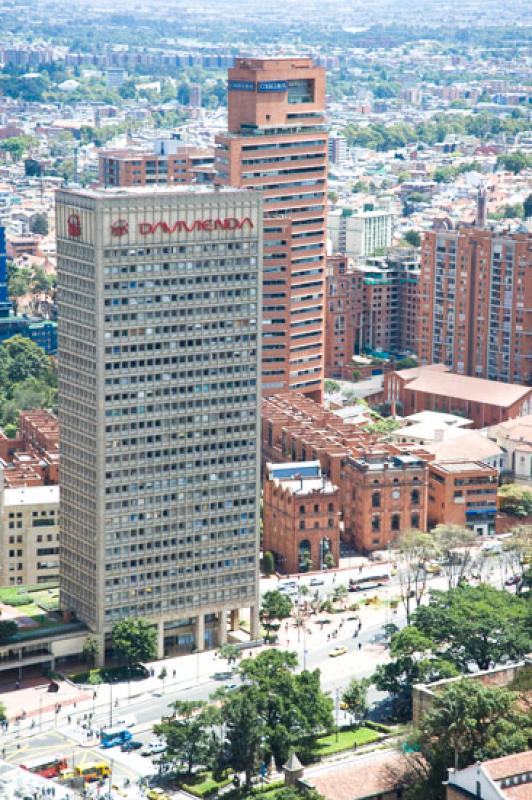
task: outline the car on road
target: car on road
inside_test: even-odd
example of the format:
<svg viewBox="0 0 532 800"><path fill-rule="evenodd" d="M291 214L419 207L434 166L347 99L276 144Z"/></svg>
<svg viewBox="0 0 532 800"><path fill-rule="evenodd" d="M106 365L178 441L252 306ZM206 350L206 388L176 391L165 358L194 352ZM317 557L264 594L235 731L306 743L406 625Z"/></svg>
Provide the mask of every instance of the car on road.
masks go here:
<svg viewBox="0 0 532 800"><path fill-rule="evenodd" d="M121 745L121 752L129 752L143 748L143 743L139 741L134 740L130 740L125 742Z"/></svg>
<svg viewBox="0 0 532 800"><path fill-rule="evenodd" d="M165 752L167 748L165 743L161 741L156 740L145 744L139 753L143 756L150 756Z"/></svg>
<svg viewBox="0 0 532 800"><path fill-rule="evenodd" d="M520 580L520 576L516 575L514 575L509 577L505 580L505 584L506 586L510 586L518 584Z"/></svg>
<svg viewBox="0 0 532 800"><path fill-rule="evenodd" d="M227 683L229 684L225 684L224 687L227 691L231 691L235 690L239 688L239 685L235 683Z"/></svg>
<svg viewBox="0 0 532 800"><path fill-rule="evenodd" d="M436 562L431 562L427 565L426 570L426 572L430 574L439 575L442 573L442 568L440 564Z"/></svg>
<svg viewBox="0 0 532 800"><path fill-rule="evenodd" d="M161 788L155 787L150 789L149 789L146 795L149 800L169 800L169 797Z"/></svg>
<svg viewBox="0 0 532 800"><path fill-rule="evenodd" d="M338 646L329 652L329 656L332 657L337 657L347 653L348 651L347 647L343 646Z"/></svg>
<svg viewBox="0 0 532 800"><path fill-rule="evenodd" d="M317 577L312 577L310 581L310 586L320 586L325 584L325 579L322 577L315 576Z"/></svg>

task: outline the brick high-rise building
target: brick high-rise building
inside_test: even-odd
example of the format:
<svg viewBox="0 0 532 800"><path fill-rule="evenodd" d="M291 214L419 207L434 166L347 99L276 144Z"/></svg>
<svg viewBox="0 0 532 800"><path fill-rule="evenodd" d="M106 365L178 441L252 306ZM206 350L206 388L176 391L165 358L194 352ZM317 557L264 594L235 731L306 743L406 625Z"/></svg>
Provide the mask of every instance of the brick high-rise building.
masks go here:
<svg viewBox="0 0 532 800"><path fill-rule="evenodd" d="M325 126L325 72L309 58L252 59L238 58L234 67L229 70L228 99L228 133L217 136L215 162L218 183L263 191L265 221L264 238L262 381L263 393L267 395L290 389L306 393L318 402L322 399L324 370L324 297L326 254L327 153L328 137Z"/></svg>
<svg viewBox="0 0 532 800"><path fill-rule="evenodd" d="M228 615L238 624L239 609L250 607L252 636L258 633L258 455L260 384L260 288L262 249L261 198L256 193L175 187L171 190L140 189L59 191L56 208L59 306L59 415L61 439L61 608L74 613L103 641L115 622L128 616L143 616L158 626L158 656L164 656L165 645L200 649L226 640Z"/></svg>
<svg viewBox="0 0 532 800"><path fill-rule="evenodd" d="M532 236L528 233L510 233L492 228L462 225L456 230L438 229L426 233L423 240L420 288L420 308L418 316L418 356L421 364L444 363L459 374L513 383L529 384L532 380Z"/></svg>
<svg viewBox="0 0 532 800"><path fill-rule="evenodd" d="M327 377L351 379L354 367L353 356L369 352L400 356L415 352L416 348L418 295L419 289L419 262L413 251L406 249L392 251L387 257L367 259L363 264L355 264L345 255L334 255L327 258L326 325L326 356L325 365Z"/></svg>
<svg viewBox="0 0 532 800"><path fill-rule="evenodd" d="M214 182L214 151L210 148L202 148L185 145L176 139L162 139L154 142L152 150L129 148L99 151L99 184L104 187L118 187L185 184L209 184Z"/></svg>

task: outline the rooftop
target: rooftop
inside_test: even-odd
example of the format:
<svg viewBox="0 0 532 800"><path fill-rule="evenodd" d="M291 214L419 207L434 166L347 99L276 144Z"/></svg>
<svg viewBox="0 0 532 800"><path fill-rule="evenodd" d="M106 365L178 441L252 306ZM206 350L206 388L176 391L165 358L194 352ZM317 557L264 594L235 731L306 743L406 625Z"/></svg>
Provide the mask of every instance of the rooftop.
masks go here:
<svg viewBox="0 0 532 800"><path fill-rule="evenodd" d="M481 461L439 461L433 463L432 466L449 473L461 473L469 471L472 472L485 472L492 473L494 468Z"/></svg>
<svg viewBox="0 0 532 800"><path fill-rule="evenodd" d="M51 486L34 486L4 489L4 507L19 507L22 505L30 505L59 504L59 485L53 485Z"/></svg>
<svg viewBox="0 0 532 800"><path fill-rule="evenodd" d="M519 385L454 374L443 370L448 369L443 365L428 365L400 372L401 377L413 376L406 386L410 390L496 406L509 407L532 392L532 388ZM442 367L441 371L437 368L438 366Z"/></svg>

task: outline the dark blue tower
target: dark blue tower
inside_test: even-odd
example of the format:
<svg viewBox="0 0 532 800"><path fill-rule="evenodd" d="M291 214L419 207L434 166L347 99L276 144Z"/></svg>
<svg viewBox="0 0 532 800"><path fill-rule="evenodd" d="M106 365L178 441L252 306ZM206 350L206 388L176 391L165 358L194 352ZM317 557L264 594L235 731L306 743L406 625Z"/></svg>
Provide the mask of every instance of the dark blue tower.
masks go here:
<svg viewBox="0 0 532 800"><path fill-rule="evenodd" d="M7 264L6 249L5 228L0 225L0 318L8 317L11 313L12 307L9 297L8 287Z"/></svg>

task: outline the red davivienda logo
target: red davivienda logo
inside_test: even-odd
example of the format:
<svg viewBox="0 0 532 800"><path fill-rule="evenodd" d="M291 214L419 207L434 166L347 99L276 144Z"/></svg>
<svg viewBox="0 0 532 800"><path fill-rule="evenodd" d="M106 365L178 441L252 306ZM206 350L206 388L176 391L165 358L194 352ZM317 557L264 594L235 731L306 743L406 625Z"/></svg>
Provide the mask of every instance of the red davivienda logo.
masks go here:
<svg viewBox="0 0 532 800"><path fill-rule="evenodd" d="M166 234L170 234L183 232L204 231L208 232L220 230L239 230L247 227L253 229L254 226L252 220L248 217L241 219L231 217L222 219L213 219L195 220L189 223L184 220L178 220L172 223L160 220L153 222L140 222L138 226L138 233L142 236L154 235L158 230ZM121 236L128 232L128 222L123 219L118 219L111 224L110 228L112 236Z"/></svg>
<svg viewBox="0 0 532 800"><path fill-rule="evenodd" d="M81 221L79 215L76 213L71 213L67 220L67 229L69 237L78 238L81 236Z"/></svg>
<svg viewBox="0 0 532 800"><path fill-rule="evenodd" d="M111 223L111 234L114 236L120 237L128 233L128 221L122 218L119 218Z"/></svg>

